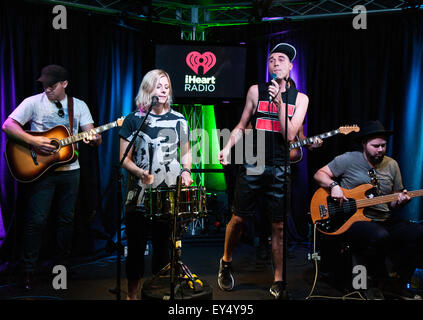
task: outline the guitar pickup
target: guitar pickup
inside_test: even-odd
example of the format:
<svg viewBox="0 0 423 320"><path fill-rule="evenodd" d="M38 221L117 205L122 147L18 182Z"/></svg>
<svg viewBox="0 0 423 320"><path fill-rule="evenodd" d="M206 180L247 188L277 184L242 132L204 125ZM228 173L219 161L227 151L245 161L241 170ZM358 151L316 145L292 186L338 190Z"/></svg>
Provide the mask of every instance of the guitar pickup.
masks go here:
<svg viewBox="0 0 423 320"><path fill-rule="evenodd" d="M327 213L328 211L325 205L319 205L320 217L323 218L327 217Z"/></svg>

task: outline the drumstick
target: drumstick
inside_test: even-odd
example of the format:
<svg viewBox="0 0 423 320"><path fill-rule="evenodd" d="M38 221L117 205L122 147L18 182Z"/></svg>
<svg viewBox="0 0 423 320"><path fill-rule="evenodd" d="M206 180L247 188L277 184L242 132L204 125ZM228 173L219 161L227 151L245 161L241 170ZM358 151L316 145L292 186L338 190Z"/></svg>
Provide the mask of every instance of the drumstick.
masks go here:
<svg viewBox="0 0 423 320"><path fill-rule="evenodd" d="M154 176L152 175L152 171L153 153L153 145L154 144L150 143L148 145L148 152L147 150L149 157L149 164L147 180L145 183L145 184L150 186L152 185L154 181Z"/></svg>
<svg viewBox="0 0 423 320"><path fill-rule="evenodd" d="M149 174L153 173L152 172L152 168L153 152L153 144L151 143L149 143L148 152L149 150Z"/></svg>

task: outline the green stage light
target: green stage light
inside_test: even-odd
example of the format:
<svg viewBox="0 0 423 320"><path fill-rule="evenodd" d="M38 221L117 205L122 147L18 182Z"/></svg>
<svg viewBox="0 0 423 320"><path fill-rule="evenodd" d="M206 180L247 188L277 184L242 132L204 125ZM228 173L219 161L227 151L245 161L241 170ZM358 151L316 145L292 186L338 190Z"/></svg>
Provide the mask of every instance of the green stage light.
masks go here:
<svg viewBox="0 0 423 320"><path fill-rule="evenodd" d="M209 139L208 149L209 159L203 159L209 161L203 161L205 164L205 169L223 169L223 166L218 162L217 157L218 153L220 150L220 145L219 140L216 129L217 129L216 124L215 113L213 105L206 105L202 107L202 112L204 116L205 121L205 125L204 130L207 132ZM223 172L210 172L205 174L205 183L206 189L220 191L226 190L227 188ZM208 147L204 145L204 149Z"/></svg>
<svg viewBox="0 0 423 320"><path fill-rule="evenodd" d="M193 169L223 169L223 166L218 162L217 157L220 147L219 138L217 132L216 122L214 109L214 105L197 105L175 105L174 107L186 117L191 135L191 145L193 156ZM193 173L194 185L206 187L206 190L223 191L227 188L223 172L205 172L200 173Z"/></svg>

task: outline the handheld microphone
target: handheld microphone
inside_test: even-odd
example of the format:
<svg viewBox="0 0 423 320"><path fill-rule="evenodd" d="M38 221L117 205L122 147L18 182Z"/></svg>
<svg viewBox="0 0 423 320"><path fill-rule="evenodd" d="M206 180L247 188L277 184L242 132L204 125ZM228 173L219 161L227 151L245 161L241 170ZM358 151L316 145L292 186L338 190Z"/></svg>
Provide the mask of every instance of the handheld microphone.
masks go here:
<svg viewBox="0 0 423 320"><path fill-rule="evenodd" d="M277 75L274 73L272 73L271 76L271 80L276 80L277 79ZM273 99L273 97L269 95L269 101L270 103Z"/></svg>

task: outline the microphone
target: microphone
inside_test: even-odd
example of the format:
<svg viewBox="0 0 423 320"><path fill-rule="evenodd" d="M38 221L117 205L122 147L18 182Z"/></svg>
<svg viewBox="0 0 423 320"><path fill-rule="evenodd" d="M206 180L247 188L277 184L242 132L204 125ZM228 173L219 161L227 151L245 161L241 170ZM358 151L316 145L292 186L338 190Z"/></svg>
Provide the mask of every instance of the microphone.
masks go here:
<svg viewBox="0 0 423 320"><path fill-rule="evenodd" d="M153 96L152 99L151 107L155 106L158 102L159 100L160 99L156 96Z"/></svg>
<svg viewBox="0 0 423 320"><path fill-rule="evenodd" d="M271 80L276 80L277 79L277 75L274 73L272 73L271 76ZM270 103L273 99L273 97L269 95L269 101Z"/></svg>
<svg viewBox="0 0 423 320"><path fill-rule="evenodd" d="M154 106L158 103L159 99L157 96L153 96L152 99L152 101L148 109L148 112L150 112Z"/></svg>

